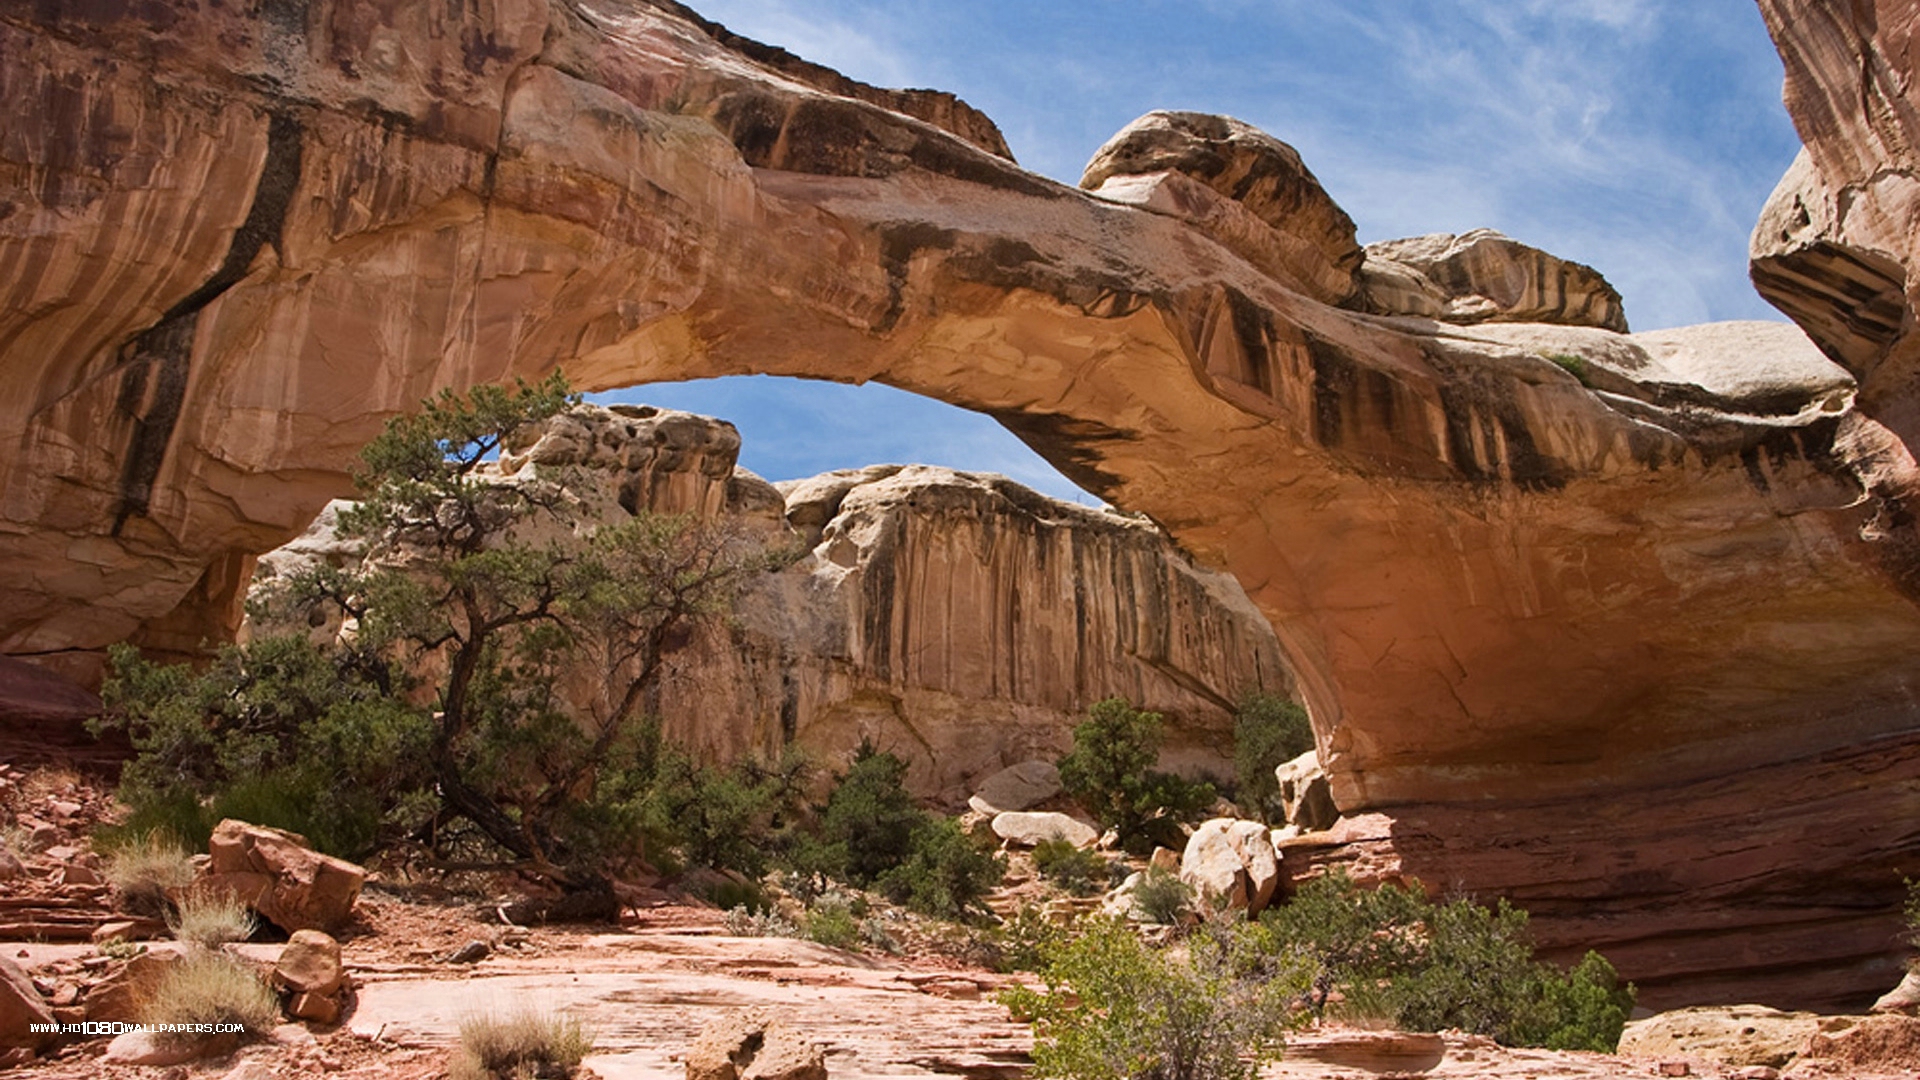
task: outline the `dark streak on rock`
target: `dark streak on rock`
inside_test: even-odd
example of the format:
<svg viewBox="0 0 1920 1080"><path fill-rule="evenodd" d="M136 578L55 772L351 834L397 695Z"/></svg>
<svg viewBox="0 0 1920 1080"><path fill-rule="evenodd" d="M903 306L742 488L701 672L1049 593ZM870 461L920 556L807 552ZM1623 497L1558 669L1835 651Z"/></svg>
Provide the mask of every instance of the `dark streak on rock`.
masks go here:
<svg viewBox="0 0 1920 1080"><path fill-rule="evenodd" d="M921 251L929 249L948 250L954 246L956 235L953 231L924 223L913 223L907 225L883 228L880 237L882 267L887 276L889 297L887 309L873 329L880 334L888 333L897 325L905 310L905 291L909 276L911 260Z"/></svg>
<svg viewBox="0 0 1920 1080"><path fill-rule="evenodd" d="M269 118L266 155L247 216L231 239L226 258L212 276L165 312L156 324L134 336L122 347L123 371L118 406L134 418L120 483L120 500L111 534L118 537L131 516L145 514L185 400L193 340L200 311L244 277L263 246L279 244L283 224L301 173L303 128L292 114L278 111Z"/></svg>
<svg viewBox="0 0 1920 1080"><path fill-rule="evenodd" d="M1052 413L1008 410L984 410L998 422L1051 463L1078 486L1110 501L1123 484L1122 478L1101 468L1101 445L1131 441L1127 433L1092 420Z"/></svg>

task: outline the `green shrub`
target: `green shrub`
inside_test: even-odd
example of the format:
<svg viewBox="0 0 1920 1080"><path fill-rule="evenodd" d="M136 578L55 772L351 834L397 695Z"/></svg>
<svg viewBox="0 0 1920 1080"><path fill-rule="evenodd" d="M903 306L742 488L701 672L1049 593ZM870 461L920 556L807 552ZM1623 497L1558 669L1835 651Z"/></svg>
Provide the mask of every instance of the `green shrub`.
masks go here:
<svg viewBox="0 0 1920 1080"><path fill-rule="evenodd" d="M1014 1014L1034 1023L1034 1076L1086 1080L1251 1080L1261 1063L1278 1056L1292 1014L1289 1002L1305 984L1298 967L1274 965L1247 929L1224 924L1206 927L1178 949L1155 949L1144 944L1120 919L1096 918L1083 922L1080 934L1050 951L1043 969L1044 990L1018 987L1001 995Z"/></svg>
<svg viewBox="0 0 1920 1080"><path fill-rule="evenodd" d="M929 825L929 815L917 807L905 786L906 762L890 752L878 750L869 740L863 740L847 773L839 777L824 806L819 810L816 834L797 845L792 862L804 875L842 881L865 888L907 861L913 853L916 835Z"/></svg>
<svg viewBox="0 0 1920 1080"><path fill-rule="evenodd" d="M168 966L138 1015L143 1023L161 1025L199 1025L240 1024L248 1035L263 1035L280 1021L277 997L258 972L249 963L223 953L196 949ZM180 1041L196 1041L205 1036L181 1032Z"/></svg>
<svg viewBox="0 0 1920 1080"><path fill-rule="evenodd" d="M1020 971L1039 972L1045 965L1049 957L1067 941L1068 930L1051 919L1038 907L1032 904L1024 904L1002 922L997 935L1000 956L996 968L1005 972Z"/></svg>
<svg viewBox="0 0 1920 1080"><path fill-rule="evenodd" d="M1105 827L1116 830L1123 847L1142 854L1157 843L1172 847L1180 843L1175 823L1196 817L1210 805L1216 794L1210 784L1189 781L1154 769L1164 733L1160 714L1133 709L1124 699L1111 698L1092 705L1088 720L1075 727L1073 749L1058 762L1063 788Z"/></svg>
<svg viewBox="0 0 1920 1080"><path fill-rule="evenodd" d="M1064 839L1050 839L1042 842L1033 849L1032 856L1036 869L1051 882L1074 895L1086 895L1105 887L1109 874L1109 861L1094 851L1083 849Z"/></svg>
<svg viewBox="0 0 1920 1080"><path fill-rule="evenodd" d="M117 907L124 912L149 918L164 919L171 913L168 892L187 886L195 874L188 852L167 833L151 832L141 836L127 838L106 850L104 876L115 891Z"/></svg>
<svg viewBox="0 0 1920 1080"><path fill-rule="evenodd" d="M1571 375L1584 387L1592 388L1590 368L1588 361L1577 355L1565 353L1544 353L1545 358Z"/></svg>
<svg viewBox="0 0 1920 1080"><path fill-rule="evenodd" d="M848 951L858 949L862 941L861 926L849 903L838 897L826 897L817 902L807 910L803 919L802 928L806 938L819 944Z"/></svg>
<svg viewBox="0 0 1920 1080"><path fill-rule="evenodd" d="M1237 785L1236 799L1244 808L1261 813L1267 821L1277 821L1279 792L1275 768L1315 748L1314 736L1308 715L1303 706L1280 695L1256 692L1243 699L1236 718L1234 752Z"/></svg>
<svg viewBox="0 0 1920 1080"><path fill-rule="evenodd" d="M1351 1018L1386 1021L1405 1031L1433 1031L1454 1028L1491 1037L1506 1044L1612 1051L1633 1004L1634 988L1620 985L1610 964L1593 952L1568 974L1534 960L1526 913L1503 901L1490 909L1463 899L1435 905L1419 889L1389 885L1365 891L1337 870L1302 887L1288 904L1271 909L1262 919L1277 945L1310 959L1314 975L1307 1005L1319 1014L1338 992L1341 1013Z"/></svg>
<svg viewBox="0 0 1920 1080"><path fill-rule="evenodd" d="M905 862L881 875L874 884L889 898L923 914L954 920L981 906L981 900L1004 878L1006 866L1004 858L966 834L954 818L933 818L914 831L910 856Z"/></svg>
<svg viewBox="0 0 1920 1080"><path fill-rule="evenodd" d="M594 1045L592 1036L579 1021L569 1018L525 1012L502 1018L481 1015L461 1022L459 1040L449 1066L449 1080L531 1080L535 1078L561 1078L571 1076Z"/></svg>
<svg viewBox="0 0 1920 1080"><path fill-rule="evenodd" d="M1174 873L1158 866L1148 868L1134 888L1132 899L1135 910L1148 922L1163 925L1177 925L1190 910L1194 897L1194 889Z"/></svg>

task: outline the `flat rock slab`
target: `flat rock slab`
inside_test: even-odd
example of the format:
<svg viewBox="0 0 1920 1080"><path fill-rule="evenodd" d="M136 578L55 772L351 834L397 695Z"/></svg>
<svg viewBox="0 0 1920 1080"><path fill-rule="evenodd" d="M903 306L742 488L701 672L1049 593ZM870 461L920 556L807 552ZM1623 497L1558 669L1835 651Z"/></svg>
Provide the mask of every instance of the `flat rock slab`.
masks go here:
<svg viewBox="0 0 1920 1080"><path fill-rule="evenodd" d="M594 1033L597 1051L586 1063L606 1080L684 1080L682 1057L707 1024L745 1008L765 1009L825 1048L828 1073L835 1079L1011 1075L1028 1064L1029 1033L985 992L979 1000L959 1000L927 992L925 973L796 941L643 934L594 936L578 952L547 962L515 963L510 969L490 959L465 978L452 969L446 979L368 976L349 1024L353 1033L407 1048L451 1045L464 1018L488 1013L507 1014L528 1004L582 1020Z"/></svg>

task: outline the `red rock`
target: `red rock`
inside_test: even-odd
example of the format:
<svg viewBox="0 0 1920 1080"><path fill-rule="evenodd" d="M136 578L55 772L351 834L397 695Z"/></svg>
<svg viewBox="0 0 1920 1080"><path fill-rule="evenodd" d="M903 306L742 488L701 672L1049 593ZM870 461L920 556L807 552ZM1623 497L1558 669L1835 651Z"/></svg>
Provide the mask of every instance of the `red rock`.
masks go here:
<svg viewBox="0 0 1920 1080"><path fill-rule="evenodd" d="M38 1048L51 1044L57 1036L33 1031L33 1025L54 1023L54 1017L43 999L23 970L10 960L0 959L0 1047Z"/></svg>
<svg viewBox="0 0 1920 1080"><path fill-rule="evenodd" d="M316 930L300 930L293 934L277 959L272 975L273 982L298 994L310 994L323 998L332 997L342 988L345 978L339 943L329 935Z"/></svg>
<svg viewBox="0 0 1920 1080"><path fill-rule="evenodd" d="M304 929L330 930L346 923L367 872L352 863L313 851L299 835L229 819L217 825L209 844L209 863L197 880L198 886L229 891L270 921L288 932Z"/></svg>

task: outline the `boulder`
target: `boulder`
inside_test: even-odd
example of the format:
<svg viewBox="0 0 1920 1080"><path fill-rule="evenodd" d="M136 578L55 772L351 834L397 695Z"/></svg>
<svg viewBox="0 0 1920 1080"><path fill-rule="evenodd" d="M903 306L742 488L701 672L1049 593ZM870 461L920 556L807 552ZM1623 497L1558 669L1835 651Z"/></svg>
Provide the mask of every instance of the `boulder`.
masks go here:
<svg viewBox="0 0 1920 1080"><path fill-rule="evenodd" d="M83 1002L88 1022L138 1022L145 1005L164 979L168 970L180 960L179 954L169 951L145 951L136 955L89 988Z"/></svg>
<svg viewBox="0 0 1920 1080"><path fill-rule="evenodd" d="M1920 1009L1920 970L1910 968L1896 987L1875 1001L1871 1010L1876 1013L1904 1013L1911 1014Z"/></svg>
<svg viewBox="0 0 1920 1080"><path fill-rule="evenodd" d="M1725 1067L1763 1066L1779 1068L1805 1049L1809 1038L1820 1029L1822 1018L1809 1012L1788 1012L1755 1005L1695 1007L1661 1013L1626 1025L1617 1052L1624 1056L1654 1059L1684 1057L1704 1059Z"/></svg>
<svg viewBox="0 0 1920 1080"><path fill-rule="evenodd" d="M0 1048L20 1047L34 1049L48 1045L57 1039L53 1033L33 1031L33 1025L55 1023L53 1013L23 970L12 960L0 957Z"/></svg>
<svg viewBox="0 0 1920 1080"><path fill-rule="evenodd" d="M1203 823L1190 838L1181 861L1180 877L1204 896L1210 896L1234 910L1245 910L1250 917L1259 914L1271 899L1279 882L1280 866L1267 825L1251 821L1217 818Z"/></svg>
<svg viewBox="0 0 1920 1080"><path fill-rule="evenodd" d="M346 979L339 943L329 935L318 930L304 929L295 932L281 952L272 973L272 983L295 993L332 997L342 989Z"/></svg>
<svg viewBox="0 0 1920 1080"><path fill-rule="evenodd" d="M366 870L349 862L313 851L301 835L228 819L216 826L209 844L209 862L197 880L197 886L231 892L264 918L287 931L306 929L331 930L345 924L366 878Z"/></svg>
<svg viewBox="0 0 1920 1080"><path fill-rule="evenodd" d="M1058 812L1027 812L1011 811L994 815L992 828L996 836L1011 846L1033 847L1050 840L1064 840L1080 848L1092 846L1099 838L1098 832L1090 825Z"/></svg>
<svg viewBox="0 0 1920 1080"><path fill-rule="evenodd" d="M1302 833L1330 829L1340 816L1332 798L1330 784L1319 762L1317 751L1309 751L1276 767L1275 773L1286 824L1297 827Z"/></svg>
<svg viewBox="0 0 1920 1080"><path fill-rule="evenodd" d="M1463 324L1490 322L1539 323L1595 327L1625 334L1628 327L1620 294L1593 268L1554 256L1488 229L1476 229L1460 235L1439 234L1368 244L1362 274L1369 308L1379 313L1420 315Z"/></svg>
<svg viewBox="0 0 1920 1080"><path fill-rule="evenodd" d="M969 799L969 806L975 811L988 814L1027 810L1060 793L1062 789L1058 769L1051 761L1030 760L1003 769L981 782L976 793Z"/></svg>
<svg viewBox="0 0 1920 1080"><path fill-rule="evenodd" d="M1132 121L1095 152L1079 183L1084 190L1186 219L1259 268L1326 304L1342 304L1358 293L1356 274L1364 259L1352 219L1329 196L1292 146L1235 118L1192 112L1154 111ZM1214 193L1242 209L1252 220L1251 228L1232 213L1208 205L1194 188Z"/></svg>
<svg viewBox="0 0 1920 1080"><path fill-rule="evenodd" d="M768 1018L765 1014L756 1011L732 1014L708 1024L685 1055L686 1080L827 1080L823 1049L805 1040L785 1022Z"/></svg>

